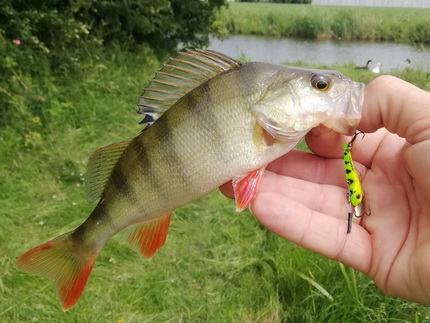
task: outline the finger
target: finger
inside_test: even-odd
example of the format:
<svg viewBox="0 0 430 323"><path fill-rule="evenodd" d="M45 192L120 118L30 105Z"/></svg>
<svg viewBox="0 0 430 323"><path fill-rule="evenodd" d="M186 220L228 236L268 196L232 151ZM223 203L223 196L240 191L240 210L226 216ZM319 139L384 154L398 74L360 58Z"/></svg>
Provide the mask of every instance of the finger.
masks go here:
<svg viewBox="0 0 430 323"><path fill-rule="evenodd" d="M341 158L343 154L343 146L345 142L345 137L338 133L321 125L317 127L312 129L306 136L306 142L310 150L319 156L330 158Z"/></svg>
<svg viewBox="0 0 430 323"><path fill-rule="evenodd" d="M318 156L329 158L338 158L343 155L344 148L344 144L351 141L352 137L343 136L331 130L321 132L318 127L311 130L306 137L306 142L309 148ZM389 133L384 129L380 129L374 133L366 134L357 137L351 149L351 154L355 163L359 163L368 168L372 166L373 159L380 146L381 142ZM361 166L357 166L361 174L363 174L363 170Z"/></svg>
<svg viewBox="0 0 430 323"><path fill-rule="evenodd" d="M220 186L219 188L222 194L223 194L227 197L234 199L234 193L231 180L230 182L229 180L228 182Z"/></svg>
<svg viewBox="0 0 430 323"><path fill-rule="evenodd" d="M284 188L288 189L297 184L286 183L282 183L284 177L290 177L313 183L335 186L343 192L346 192L346 180L343 159L330 159L322 158L313 154L298 150L294 150L279 158L268 165L264 174L263 179L265 183L269 183L274 182L277 190ZM228 197L234 198L233 188L232 190L231 182L227 182L220 187L221 192ZM358 163L354 164L363 179L367 169ZM312 194L311 188L307 188L308 194ZM280 181L275 177L279 175ZM260 185L259 191L263 190Z"/></svg>
<svg viewBox="0 0 430 323"><path fill-rule="evenodd" d="M338 218L346 220L349 209L349 205L347 199L347 191L345 186L345 188L333 185L322 184L287 176L279 176L278 174L268 171L267 170L260 184L259 191L261 193L271 192L276 194L277 197L283 196L285 199L292 200L304 205L310 209L322 213L329 214ZM342 183L346 182L344 179Z"/></svg>
<svg viewBox="0 0 430 323"><path fill-rule="evenodd" d="M316 183L339 186L345 188L346 188L346 184L344 164L343 158L333 159L323 158L313 154L298 150L294 150L279 158L268 165L266 169L283 176L289 176L300 179ZM354 163L354 165L362 176L366 174L367 169L358 163ZM338 149L338 150L342 150L341 145Z"/></svg>
<svg viewBox="0 0 430 323"><path fill-rule="evenodd" d="M380 128L384 127L390 132L395 133L404 138L411 144L430 139L430 93L420 89L412 84L391 76L380 76L369 83L365 89L362 118L358 128L362 131L367 132L373 132Z"/></svg>
<svg viewBox="0 0 430 323"><path fill-rule="evenodd" d="M282 195L272 192L263 192L256 197L251 207L252 211L260 222L270 230L276 234L292 242L330 258L341 262L364 273L368 273L370 268L372 252L369 234L363 228L357 224L353 224L352 233L346 234L346 221L339 220L334 217L311 210L302 204L292 199L287 199Z"/></svg>
<svg viewBox="0 0 430 323"><path fill-rule="evenodd" d="M430 163L430 139L416 144L409 147L404 150L404 157L406 166L408 170L409 174L411 174L419 188L420 188L423 195L421 198L425 201L430 201L430 177L425 173L429 169Z"/></svg>
<svg viewBox="0 0 430 323"><path fill-rule="evenodd" d="M269 171L282 176L289 176L318 183L322 183L341 186L345 186L345 177L343 169L343 160L328 160L300 150L292 150L287 154L275 160L268 165L264 173L263 178L266 177L266 173ZM231 184L231 180L220 187L221 192L228 197L234 198L234 193Z"/></svg>
<svg viewBox="0 0 430 323"><path fill-rule="evenodd" d="M348 204L346 185L342 187L334 185L322 184L287 176L282 176L266 170L259 187L259 194L263 192L272 192L287 199L294 200L304 205L310 209L322 213L329 214L343 220L347 221L347 215L350 210L350 204ZM230 197L234 196L230 185L226 184L220 188L224 194ZM343 179L342 183L347 182Z"/></svg>
<svg viewBox="0 0 430 323"><path fill-rule="evenodd" d="M362 120L359 125L359 128L365 131L373 131L381 127L385 127L391 132L395 133L404 138L412 145L404 150L404 160L409 173L412 175L427 200L430 198L430 178L422 175L429 166L430 146L430 93L420 89L411 84L391 76L385 76L376 78L366 86Z"/></svg>

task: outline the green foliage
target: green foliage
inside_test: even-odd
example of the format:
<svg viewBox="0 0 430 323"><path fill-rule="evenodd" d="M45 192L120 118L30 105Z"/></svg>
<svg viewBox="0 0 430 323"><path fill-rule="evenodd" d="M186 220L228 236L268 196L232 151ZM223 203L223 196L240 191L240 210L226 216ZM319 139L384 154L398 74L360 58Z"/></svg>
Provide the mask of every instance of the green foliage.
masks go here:
<svg viewBox="0 0 430 323"><path fill-rule="evenodd" d="M430 24L421 22L411 26L410 27L408 31L407 34L408 39L415 43L430 43Z"/></svg>
<svg viewBox="0 0 430 323"><path fill-rule="evenodd" d="M311 0L272 0L274 1L270 1L268 2L279 3L283 3L300 4L309 4L313 1Z"/></svg>
<svg viewBox="0 0 430 323"><path fill-rule="evenodd" d="M267 3L231 3L228 8L221 11L214 24L226 34L250 34L276 36L301 37L324 39L322 38L369 40L383 40L422 43L426 44L430 43L430 9L402 8L393 8L322 6Z"/></svg>
<svg viewBox="0 0 430 323"><path fill-rule="evenodd" d="M330 29L332 33L335 37L349 39L355 39L358 35L359 25L356 21L356 17L351 11L347 10L348 11L339 11L334 14L331 21Z"/></svg>
<svg viewBox="0 0 430 323"><path fill-rule="evenodd" d="M22 139L28 147L43 144L45 130L52 118L74 112L74 106L66 99L67 93L59 93L60 86L68 84L71 77L84 79L91 69L101 69L105 61L116 61L122 57L109 57L114 53L125 51L132 51L153 59L154 52L159 58L171 53L179 46L202 46L208 42L208 33L213 30L212 23L216 11L224 4L226 0L191 0L187 1L159 0L104 1L94 0L69 1L53 0L48 1L0 0L0 76L0 128L13 124L16 129L22 129Z"/></svg>
<svg viewBox="0 0 430 323"><path fill-rule="evenodd" d="M318 18L308 15L298 16L294 21L290 31L291 34L297 37L306 38L315 38L324 30L324 26L322 21Z"/></svg>
<svg viewBox="0 0 430 323"><path fill-rule="evenodd" d="M239 0L239 2L265 2L282 3L300 4L309 4L313 1L311 0L271 0L267 1L261 0Z"/></svg>
<svg viewBox="0 0 430 323"><path fill-rule="evenodd" d="M138 44L144 43L155 49L169 52L175 49L179 43L188 46L201 46L207 42L207 35L211 30L211 25L215 11L225 4L225 0L193 0L183 1L163 0L97 1L99 0L66 1L54 0L48 1L0 0L0 27L4 32L5 38L9 40L17 39L48 52L68 51L73 50L89 42L106 45L112 43L119 43L123 49L132 48Z"/></svg>
<svg viewBox="0 0 430 323"><path fill-rule="evenodd" d="M0 0L0 50L5 54L0 57L0 73L9 77L22 71L26 74L35 75L46 73L61 73L69 71L76 73L85 61L96 62L101 51L107 47L118 47L124 50L135 50L140 46L144 45L154 50L162 57L173 52L179 46L202 46L208 43L208 33L214 30L212 26L214 15L220 7L225 4L225 0L191 0L185 1L163 0L141 0L119 1L107 0L103 1L95 0L68 1L52 0L48 1Z"/></svg>

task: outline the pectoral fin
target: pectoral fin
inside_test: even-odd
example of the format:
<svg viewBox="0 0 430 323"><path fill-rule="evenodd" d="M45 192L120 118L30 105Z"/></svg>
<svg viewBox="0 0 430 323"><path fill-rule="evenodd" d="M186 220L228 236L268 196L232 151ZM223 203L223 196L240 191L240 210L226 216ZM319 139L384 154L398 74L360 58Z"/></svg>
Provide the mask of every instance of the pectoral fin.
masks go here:
<svg viewBox="0 0 430 323"><path fill-rule="evenodd" d="M236 211L240 212L246 209L255 197L263 174L266 166L255 170L244 175L239 176L233 179L232 182L236 203Z"/></svg>

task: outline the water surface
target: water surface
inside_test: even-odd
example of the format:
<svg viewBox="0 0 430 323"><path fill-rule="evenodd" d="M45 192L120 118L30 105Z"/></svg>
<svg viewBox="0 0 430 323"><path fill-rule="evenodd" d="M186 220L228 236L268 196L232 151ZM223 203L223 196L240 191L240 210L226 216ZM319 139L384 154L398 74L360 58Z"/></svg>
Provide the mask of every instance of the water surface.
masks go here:
<svg viewBox="0 0 430 323"><path fill-rule="evenodd" d="M255 61L260 61L276 63L284 63L301 61L305 64L314 64L331 66L334 65L344 65L352 62L358 65L365 65L368 59L372 59L371 68L375 67L378 62L382 63L381 72L388 72L394 69L403 69L407 67L406 58L411 60L410 68L420 68L426 71L430 71L430 47L415 47L411 45L385 42L373 42L333 40L318 40L283 38L276 38L253 36L236 35L224 40L212 38L209 48L226 54L235 58L243 57Z"/></svg>

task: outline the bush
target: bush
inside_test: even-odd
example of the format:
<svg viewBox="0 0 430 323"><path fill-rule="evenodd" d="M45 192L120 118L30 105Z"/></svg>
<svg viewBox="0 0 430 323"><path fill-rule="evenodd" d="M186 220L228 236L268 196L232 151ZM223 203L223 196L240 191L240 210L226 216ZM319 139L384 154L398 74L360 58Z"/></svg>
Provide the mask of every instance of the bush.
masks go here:
<svg viewBox="0 0 430 323"><path fill-rule="evenodd" d="M50 108L45 96L55 89L55 82L67 82L70 76L74 78L85 77L85 71L98 65L101 57L114 60L120 51L128 51L156 53L162 60L179 46L204 46L208 41L208 35L212 30L212 23L217 10L224 5L226 0L189 0L185 1L165 0L130 0L126 1L104 0L83 0L75 1L53 0L0 0L0 81L0 127L11 124L28 129L43 125L44 111Z"/></svg>
<svg viewBox="0 0 430 323"><path fill-rule="evenodd" d="M202 46L208 43L208 35L211 31L214 15L218 9L225 5L225 0L191 0L185 1L163 0L137 0L121 1L107 0L103 1L95 0L70 1L54 0L45 1L41 0L28 1L21 0L0 0L0 29L7 40L19 39L36 50L51 56L54 63L62 60L65 53L69 56L78 52L82 53L82 47L89 48L91 52L94 46L116 44L125 50L134 50L138 45L144 44L164 54L175 50L179 44L186 46Z"/></svg>

